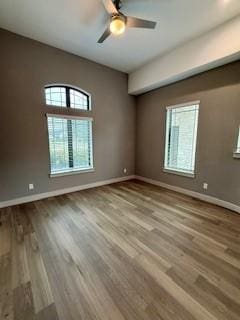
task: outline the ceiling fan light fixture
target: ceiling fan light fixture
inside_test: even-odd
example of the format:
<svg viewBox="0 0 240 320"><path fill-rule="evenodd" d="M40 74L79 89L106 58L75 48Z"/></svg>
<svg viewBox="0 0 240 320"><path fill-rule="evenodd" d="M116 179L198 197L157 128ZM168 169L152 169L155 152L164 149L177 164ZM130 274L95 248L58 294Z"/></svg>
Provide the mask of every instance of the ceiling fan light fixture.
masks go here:
<svg viewBox="0 0 240 320"><path fill-rule="evenodd" d="M119 35L123 33L124 33L126 26L125 21L122 17L118 16L117 17L113 17L111 22L110 25L110 29L111 33L115 35Z"/></svg>
<svg viewBox="0 0 240 320"><path fill-rule="evenodd" d="M102 43L112 34L117 36L125 32L126 27L131 28L136 28L155 29L156 25L156 22L152 21L124 15L120 10L122 6L121 0L102 0L104 6L106 10L110 17L110 20L105 30L101 36L98 41L98 43Z"/></svg>

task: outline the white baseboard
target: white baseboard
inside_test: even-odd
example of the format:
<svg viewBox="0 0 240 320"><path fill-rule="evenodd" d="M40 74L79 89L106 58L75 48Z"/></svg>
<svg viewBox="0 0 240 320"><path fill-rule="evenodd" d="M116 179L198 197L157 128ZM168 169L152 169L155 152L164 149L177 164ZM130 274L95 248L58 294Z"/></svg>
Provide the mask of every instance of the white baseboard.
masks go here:
<svg viewBox="0 0 240 320"><path fill-rule="evenodd" d="M155 185L174 191L193 197L204 201L213 204L223 207L238 213L240 214L240 207L234 204L217 198L186 189L179 187L171 185L155 180L147 178L140 176L135 176L135 180L136 179Z"/></svg>
<svg viewBox="0 0 240 320"><path fill-rule="evenodd" d="M171 190L196 198L207 202L213 204L229 209L240 214L240 207L232 203L210 196L193 191L179 187L167 184L159 181L144 177L140 176L131 175L129 176L115 178L103 181L100 181L88 184L68 188L37 194L32 195L1 202L0 203L0 208L2 208L16 205L34 201L42 199L60 195L78 191L92 188L101 186L115 183L135 179L140 180L145 182Z"/></svg>
<svg viewBox="0 0 240 320"><path fill-rule="evenodd" d="M72 187L53 191L37 194L32 195L19 198L16 198L11 200L0 202L0 208L2 208L16 205L34 201L42 199L60 195L78 191L92 188L101 186L115 183L130 180L135 178L134 174L129 176L127 176L116 178L111 179L103 181L100 181L88 184Z"/></svg>

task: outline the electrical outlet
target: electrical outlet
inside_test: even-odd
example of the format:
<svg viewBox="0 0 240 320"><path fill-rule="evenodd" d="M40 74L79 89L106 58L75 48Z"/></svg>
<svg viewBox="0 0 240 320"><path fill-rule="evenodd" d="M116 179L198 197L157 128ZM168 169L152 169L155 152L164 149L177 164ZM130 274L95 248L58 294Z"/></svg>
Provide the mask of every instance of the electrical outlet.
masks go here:
<svg viewBox="0 0 240 320"><path fill-rule="evenodd" d="M33 190L34 188L34 184L29 184L29 190Z"/></svg>
<svg viewBox="0 0 240 320"><path fill-rule="evenodd" d="M203 189L207 190L208 188L208 183L203 183Z"/></svg>
<svg viewBox="0 0 240 320"><path fill-rule="evenodd" d="M123 170L124 174L126 174L127 173L127 169L125 167Z"/></svg>

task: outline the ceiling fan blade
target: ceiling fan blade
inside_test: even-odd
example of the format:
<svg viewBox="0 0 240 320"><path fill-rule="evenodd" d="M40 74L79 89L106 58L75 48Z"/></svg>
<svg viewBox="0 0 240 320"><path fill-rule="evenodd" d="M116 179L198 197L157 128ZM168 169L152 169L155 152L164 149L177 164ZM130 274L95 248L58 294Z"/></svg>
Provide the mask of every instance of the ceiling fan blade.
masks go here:
<svg viewBox="0 0 240 320"><path fill-rule="evenodd" d="M99 39L98 42L98 43L102 43L110 36L111 32L108 26L107 28Z"/></svg>
<svg viewBox="0 0 240 320"><path fill-rule="evenodd" d="M103 3L107 12L112 15L113 14L118 14L118 11L115 5L112 1L113 0L102 0Z"/></svg>
<svg viewBox="0 0 240 320"><path fill-rule="evenodd" d="M127 16L127 27L134 28L144 28L153 29L155 28L157 23L153 21L146 20L137 18L135 17L131 17Z"/></svg>

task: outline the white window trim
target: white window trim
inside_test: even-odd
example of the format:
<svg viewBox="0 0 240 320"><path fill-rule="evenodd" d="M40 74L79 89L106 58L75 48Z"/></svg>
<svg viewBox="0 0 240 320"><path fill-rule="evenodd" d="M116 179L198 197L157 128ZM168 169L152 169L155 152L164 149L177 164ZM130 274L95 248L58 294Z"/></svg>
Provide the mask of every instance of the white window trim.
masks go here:
<svg viewBox="0 0 240 320"><path fill-rule="evenodd" d="M59 109L63 111L67 110L65 109L70 110L68 109L73 110L74 110L73 112L75 111L83 113L86 113L84 112L88 113L92 111L91 109L87 110L83 109L72 108L68 108L64 106L55 105L53 104L49 104L45 103L44 106L50 109L52 106L55 109Z"/></svg>
<svg viewBox="0 0 240 320"><path fill-rule="evenodd" d="M54 110L58 109L62 111L68 110L70 109L72 112L72 109L74 113L75 111L81 113L88 113L92 111L92 109L87 110L85 109L71 108L72 107L68 108L69 107L64 106L60 106L58 105L45 103L44 105L46 108L50 110L53 106Z"/></svg>
<svg viewBox="0 0 240 320"><path fill-rule="evenodd" d="M91 117L85 117L72 115L54 114L47 113L46 116L49 117L59 118L70 119L75 119L84 120L93 121L93 118Z"/></svg>
<svg viewBox="0 0 240 320"><path fill-rule="evenodd" d="M187 172L189 171L180 170L164 167L163 170L163 172L173 174L182 176L191 178L195 178L195 173Z"/></svg>
<svg viewBox="0 0 240 320"><path fill-rule="evenodd" d="M198 105L200 110L200 100L194 100L196 101L192 101L184 103L168 106L166 107L166 113L165 122L166 120L165 134L164 159L163 172L167 173L174 174L190 178L195 178L196 159L197 147L197 135L198 131L199 121L197 121L197 125L195 129L196 131L196 145L195 149L194 166L194 172L187 171L179 169L174 169L167 166L167 157L166 146L168 145L169 139L169 134L168 136L169 128L169 114L167 111L173 109L195 105ZM199 114L198 117L199 119Z"/></svg>
<svg viewBox="0 0 240 320"><path fill-rule="evenodd" d="M240 152L234 152L233 157L237 159L240 159Z"/></svg>
<svg viewBox="0 0 240 320"><path fill-rule="evenodd" d="M239 149L240 145L240 125L239 127L238 136L237 143L237 147L233 154L233 157L239 159L240 159L240 147Z"/></svg>
<svg viewBox="0 0 240 320"><path fill-rule="evenodd" d="M177 108L190 106L195 105L199 105L200 107L200 100L195 100L197 101L193 101L179 104L167 106L166 109L167 110L175 109Z"/></svg>
<svg viewBox="0 0 240 320"><path fill-rule="evenodd" d="M91 151L91 161L92 165L91 167L83 168L68 169L61 171L55 172L51 172L51 167L50 165L50 170L49 177L51 178L64 176L78 174L83 173L87 173L94 172L95 170L94 164L93 147L93 136L92 138L93 131L92 133L93 129L91 125L90 136L91 146L90 144ZM46 116L47 118L52 117L57 118L72 119L85 120L93 122L93 118L91 117L84 117L68 115L56 114L51 114L47 113ZM50 153L50 144L49 146L49 155ZM48 140L49 142L49 138L48 136Z"/></svg>
<svg viewBox="0 0 240 320"><path fill-rule="evenodd" d="M75 169L67 170L56 172L50 173L49 176L51 178L66 176L71 175L83 173L90 173L95 171L95 168L93 167L88 167L90 168L86 168L78 169L80 168Z"/></svg>

